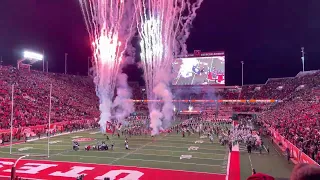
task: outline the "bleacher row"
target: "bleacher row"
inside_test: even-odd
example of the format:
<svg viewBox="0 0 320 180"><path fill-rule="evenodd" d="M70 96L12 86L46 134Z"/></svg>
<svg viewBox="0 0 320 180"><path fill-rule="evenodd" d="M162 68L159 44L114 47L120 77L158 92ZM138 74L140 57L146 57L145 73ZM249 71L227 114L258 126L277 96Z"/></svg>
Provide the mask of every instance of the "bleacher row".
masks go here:
<svg viewBox="0 0 320 180"><path fill-rule="evenodd" d="M12 84L14 84L14 127L39 125L47 123L49 104L49 94L50 84L52 84L52 111L51 118L52 122L71 121L85 119L94 119L99 117L98 100L92 80L87 77L50 73L45 73L37 71L19 71L14 67L0 66L0 129L7 129L10 127L11 109L11 92ZM221 90L210 93L206 92L193 93L193 94L180 95L180 99L205 99L211 96L221 99L280 99L284 101L267 108L260 108L261 104L254 107L243 106L238 104L234 106L234 110L241 111L261 111L261 109L265 109L260 118L263 123L274 128L278 129L281 134L293 143L307 152L313 157L320 147L320 136L319 107L320 71L312 71L300 73L295 77L275 79L269 79L264 85L246 85L241 88L225 88ZM137 83L128 83L132 87L133 95L133 99L146 99L146 94L142 87ZM147 112L148 109L146 103L136 103L136 112Z"/></svg>

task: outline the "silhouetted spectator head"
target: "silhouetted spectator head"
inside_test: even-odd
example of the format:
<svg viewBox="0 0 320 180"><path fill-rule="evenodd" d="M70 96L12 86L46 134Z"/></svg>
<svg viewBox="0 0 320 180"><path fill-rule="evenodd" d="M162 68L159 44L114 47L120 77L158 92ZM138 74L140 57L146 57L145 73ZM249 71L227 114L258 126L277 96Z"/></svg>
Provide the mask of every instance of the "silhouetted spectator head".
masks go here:
<svg viewBox="0 0 320 180"><path fill-rule="evenodd" d="M320 180L320 166L316 165L307 164L305 163L300 163L302 164L297 164L294 168L292 172L290 180Z"/></svg>

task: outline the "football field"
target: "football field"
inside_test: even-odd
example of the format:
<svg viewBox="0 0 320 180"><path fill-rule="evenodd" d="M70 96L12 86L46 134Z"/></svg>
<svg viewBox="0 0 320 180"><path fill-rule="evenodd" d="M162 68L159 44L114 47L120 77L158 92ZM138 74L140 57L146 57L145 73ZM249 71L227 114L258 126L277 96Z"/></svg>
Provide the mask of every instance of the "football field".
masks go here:
<svg viewBox="0 0 320 180"><path fill-rule="evenodd" d="M9 146L1 147L0 152L2 166L0 170L0 176L5 177L10 175L9 166L14 160L20 156L28 154L29 156L20 161L17 165L17 175L20 177L25 177L37 179L67 179L73 179L77 175L86 174L85 179L101 179L112 176L117 179L121 176L122 178L126 176L139 177L136 179L175 179L179 178L188 179L192 179L197 178L198 180L211 178L224 180L227 174L229 150L219 144L216 137L214 143L211 143L207 137L196 134L188 135L184 138L179 134L174 133L159 135L153 139L149 136L136 136L128 137L129 149L131 150L126 150L124 144L125 140L124 136L119 137L109 135L110 140L96 130L77 132L50 138L49 155L48 159L48 139L43 139L35 140L30 142L18 144L14 144L12 148L12 154L11 156ZM85 151L84 148L87 145L94 145L104 140L110 149L110 143L114 142L114 150L100 151L95 150ZM72 150L72 140L77 139L80 145L80 150L76 151ZM27 169L31 169L36 167L38 171L31 173Z"/></svg>

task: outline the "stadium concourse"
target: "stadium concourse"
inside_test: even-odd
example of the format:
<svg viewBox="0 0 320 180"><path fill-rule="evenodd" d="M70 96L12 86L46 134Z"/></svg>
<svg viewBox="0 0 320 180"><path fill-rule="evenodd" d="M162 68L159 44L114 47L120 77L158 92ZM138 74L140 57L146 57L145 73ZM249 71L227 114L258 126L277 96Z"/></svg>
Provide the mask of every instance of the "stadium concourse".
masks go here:
<svg viewBox="0 0 320 180"><path fill-rule="evenodd" d="M290 78L270 79L263 85L248 85L241 87L214 87L214 91L204 89L189 91L179 88L173 90L182 99L209 99L213 97L226 100L240 100L236 101L213 103L192 102L176 104L179 110L176 114L173 127L158 136L152 138L142 130L148 120L148 109L146 103L142 101L135 104L136 113L127 119L128 125L123 127L118 135L104 135L98 132L99 126L96 121L99 117L98 100L95 94L94 86L90 78L77 76L38 72L18 71L15 67L1 66L0 71L0 116L1 122L0 177L10 177L11 168L17 158L23 155L30 155L19 162L16 167L16 176L28 179L74 179L85 173L84 179L122 178L133 179L228 179L232 180L245 179L250 176L253 168L260 172L265 173L280 179L289 177L291 172L293 163L302 162L315 163L320 161L319 141L320 137L318 133L320 129L319 118L320 106L319 102L320 90L320 71L312 71L300 73L295 77ZM144 99L145 95L142 87L135 83L130 83L133 91L133 99ZM49 90L49 83L53 85L52 97L51 126L48 128ZM298 157L294 153L289 156L292 161L288 163L283 155L285 151L294 152L294 147L302 150ZM10 148L10 126L11 115L13 115L13 144ZM72 150L72 141L77 141L80 146L78 151ZM98 147L103 147L103 143L107 144L109 151L93 150ZM261 100L276 99L271 104L264 101L256 101L252 99ZM197 128L203 125L205 130L199 135ZM180 113L189 111L190 105L196 114ZM248 146L252 147L252 154L247 153ZM12 110L11 98L13 94L14 105ZM230 125L230 116L236 125ZM52 134L49 142L47 138L47 134ZM125 144L129 145L127 151ZM210 131L211 135L206 134Z"/></svg>

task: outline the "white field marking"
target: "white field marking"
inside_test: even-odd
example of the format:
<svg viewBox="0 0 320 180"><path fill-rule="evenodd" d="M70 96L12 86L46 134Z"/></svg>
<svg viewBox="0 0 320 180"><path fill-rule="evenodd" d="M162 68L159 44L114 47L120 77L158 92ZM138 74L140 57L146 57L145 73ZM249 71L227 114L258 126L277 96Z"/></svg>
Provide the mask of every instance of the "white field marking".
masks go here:
<svg viewBox="0 0 320 180"><path fill-rule="evenodd" d="M140 150L146 150L153 151L158 152L156 151L164 152L173 153L171 152L180 153L185 153L188 151L176 151L166 150L162 150L148 149L144 148ZM195 152L191 152L193 153L207 155L223 155L225 154L217 153L211 153ZM127 150L123 152L112 151L108 151L108 153L127 153ZM63 151L68 149L56 149L52 148L51 150L59 150ZM88 151L91 152L95 152L102 153L105 151ZM39 148L34 148L33 149L41 150L45 150L47 149ZM118 147L114 147L114 149L124 149L119 147ZM58 145L61 146L66 146L71 147L71 145ZM14 147L14 149L17 149L17 147ZM82 151L81 149L78 151ZM207 149L210 150L212 149ZM34 145L33 143L32 145ZM201 149L203 149L202 147ZM134 148L133 150L135 150ZM137 154L136 152L135 154Z"/></svg>
<svg viewBox="0 0 320 180"><path fill-rule="evenodd" d="M61 136L66 135L72 134L80 132L92 130L93 129L84 129L80 130L71 132L68 132L57 134L50 136L50 138ZM31 142L39 140L47 139L46 135L45 137L35 138L28 140L27 141L27 142Z"/></svg>
<svg viewBox="0 0 320 180"><path fill-rule="evenodd" d="M35 148L31 147L22 147L24 148L19 148L18 151L27 151Z"/></svg>
<svg viewBox="0 0 320 180"><path fill-rule="evenodd" d="M248 155L251 167L251 171L253 168L253 167L250 155L249 153Z"/></svg>
<svg viewBox="0 0 320 180"><path fill-rule="evenodd" d="M205 141L199 140L195 141L195 145L196 144L200 143L201 144Z"/></svg>
<svg viewBox="0 0 320 180"><path fill-rule="evenodd" d="M49 144L56 144L62 142L61 140L56 140L58 141L49 141Z"/></svg>
<svg viewBox="0 0 320 180"><path fill-rule="evenodd" d="M195 146L190 146L188 149L188 151L193 150L191 151L196 151L200 148Z"/></svg>
<svg viewBox="0 0 320 180"><path fill-rule="evenodd" d="M180 157L180 161L182 159L191 159L192 157L192 155L181 155Z"/></svg>
<svg viewBox="0 0 320 180"><path fill-rule="evenodd" d="M151 160L144 159L128 158L123 158L126 160L139 161L156 162L171 163L186 164L195 165L210 166L214 167L212 166L221 166L219 165L213 165L205 164L189 163L179 162L167 161ZM118 158L105 157L91 156L86 156L80 155L82 156L76 155L67 155L63 154L59 156L63 156L67 157L70 156L82 158L84 157L85 158L92 158L109 159L120 159ZM110 164L111 166L111 163L107 163Z"/></svg>
<svg viewBox="0 0 320 180"><path fill-rule="evenodd" d="M159 152L177 153L185 153L188 151L177 151L163 150L147 149L146 149L145 148L140 150L144 150L148 150L156 152L160 151ZM209 153L193 152L188 152L191 153L195 154L210 155L223 155L225 154L217 153ZM124 152L108 151L108 153L116 153L114 154L120 153L124 153ZM122 149L124 148L114 147L114 149ZM96 152L101 153L104 151L93 151ZM133 154L137 154L139 153L135 153ZM142 153L140 154L144 154L146 153ZM82 151L81 149L80 151Z"/></svg>
<svg viewBox="0 0 320 180"><path fill-rule="evenodd" d="M164 155L155 154L137 153L132 153L129 155L142 155L159 156L172 157L176 158L180 156ZM217 160L221 161L225 159L209 158L193 157L193 159L198 159L213 160ZM62 153L52 154L57 156L61 155L62 156L74 156L76 155L71 154L72 155L66 154L70 152L63 153L65 152L60 152ZM127 155L127 152L123 152L107 151L109 155L110 154L123 154ZM101 153L106 153L106 151L90 151L88 152ZM64 151L67 149L53 149L51 150L60 151ZM32 148L33 151L34 150L42 150L44 149L36 148ZM76 152L85 152L85 150L79 150ZM110 157L106 157L106 158L117 159L117 158ZM185 151L181 151L181 153L186 153ZM196 152L194 152L194 154L199 154ZM216 155L214 154L210 153L212 154L210 155ZM32 149L27 149L27 150L31 150ZM76 156L80 156L81 155L77 155ZM73 152L72 150L71 152ZM0 153L2 153L1 151ZM209 154L208 152L207 154Z"/></svg>
<svg viewBox="0 0 320 180"><path fill-rule="evenodd" d="M191 144L200 139L197 139L199 138L195 139L192 141L173 141L167 140L165 141L170 143L171 141L172 143L177 142L181 142L189 144ZM221 143L215 142L212 143L208 141L203 141L203 144L206 145L211 145L212 146L214 144L219 144ZM175 143L178 144L183 144L181 143Z"/></svg>
<svg viewBox="0 0 320 180"><path fill-rule="evenodd" d="M91 135L97 134L102 132L97 131L99 132L94 132L88 133Z"/></svg>
<svg viewBox="0 0 320 180"><path fill-rule="evenodd" d="M263 144L263 146L267 153L267 149Z"/></svg>
<svg viewBox="0 0 320 180"><path fill-rule="evenodd" d="M227 169L226 180L229 180L229 171L231 158L231 154L229 151L228 158Z"/></svg>
<svg viewBox="0 0 320 180"><path fill-rule="evenodd" d="M76 139L84 137L82 136L74 136L70 138L75 139Z"/></svg>
<svg viewBox="0 0 320 180"><path fill-rule="evenodd" d="M152 141L148 143L147 143L144 145L138 148L133 151L128 152L128 153L123 156L119 158L118 158L110 163L111 164L112 164L118 161L119 160L124 158L137 151L143 148L149 144L153 143L153 141Z"/></svg>
<svg viewBox="0 0 320 180"><path fill-rule="evenodd" d="M175 148L186 148L190 146L192 146L192 144L190 144L186 147L182 147L170 146L165 146L159 145L161 146L150 145L148 146L155 147L165 147L172 148L170 147ZM201 150L208 150L212 151L219 150L226 151L226 149L225 148L221 149L215 149L201 148Z"/></svg>
<svg viewBox="0 0 320 180"><path fill-rule="evenodd" d="M70 140L70 143L66 144L66 143L53 144L51 147L61 146L61 147L65 146L72 147L72 144ZM29 145L40 146L47 146L47 143L39 144L40 143L36 144L35 143L33 144L33 143ZM84 143L85 142L80 142L80 146L82 144L83 147L85 145L83 144L88 145L90 144L91 145L92 142L96 142L95 141L91 141L91 143L90 142ZM132 143L131 146L139 146L139 147L143 145L144 144L136 144ZM116 141L115 144L117 144ZM15 146L18 147L20 146Z"/></svg>
<svg viewBox="0 0 320 180"><path fill-rule="evenodd" d="M110 164L112 164L118 161L119 160L124 158L130 155L131 154L132 154L139 150L144 148L145 147L149 144L153 143L155 141L150 141L152 142L147 143L144 145L138 148L133 151L132 151L121 157L111 162ZM169 134L165 134L165 136L159 138L158 140L161 140L162 138L167 136Z"/></svg>
<svg viewBox="0 0 320 180"><path fill-rule="evenodd" d="M221 175L226 175L221 173L204 172L190 171L182 170L168 169L170 168L166 169L156 168L148 167L138 166L134 166L126 165L125 167L141 168L155 170L163 170L179 172L190 172L202 174L206 174ZM49 160L54 163L54 162L61 163L66 163L75 164L79 165L79 162L65 161ZM87 165L101 165L103 164L93 163L84 163L80 162L80 164ZM14 160L16 159L8 158L0 158L3 159ZM125 165L111 165L113 166L117 166L115 167L119 166L122 167ZM9 154L9 152L5 152L8 154ZM38 161L40 160L36 160L34 161ZM107 165L109 164L104 164Z"/></svg>
<svg viewBox="0 0 320 180"><path fill-rule="evenodd" d="M42 155L44 154L34 153L21 153L19 154L13 153L11 154L17 155L21 155L22 156L27 154L31 155L28 157L31 157L35 155ZM10 154L10 152L8 152L0 151L0 153L5 154ZM1 159L11 159L9 158L0 158ZM47 156L47 154L44 155Z"/></svg>

